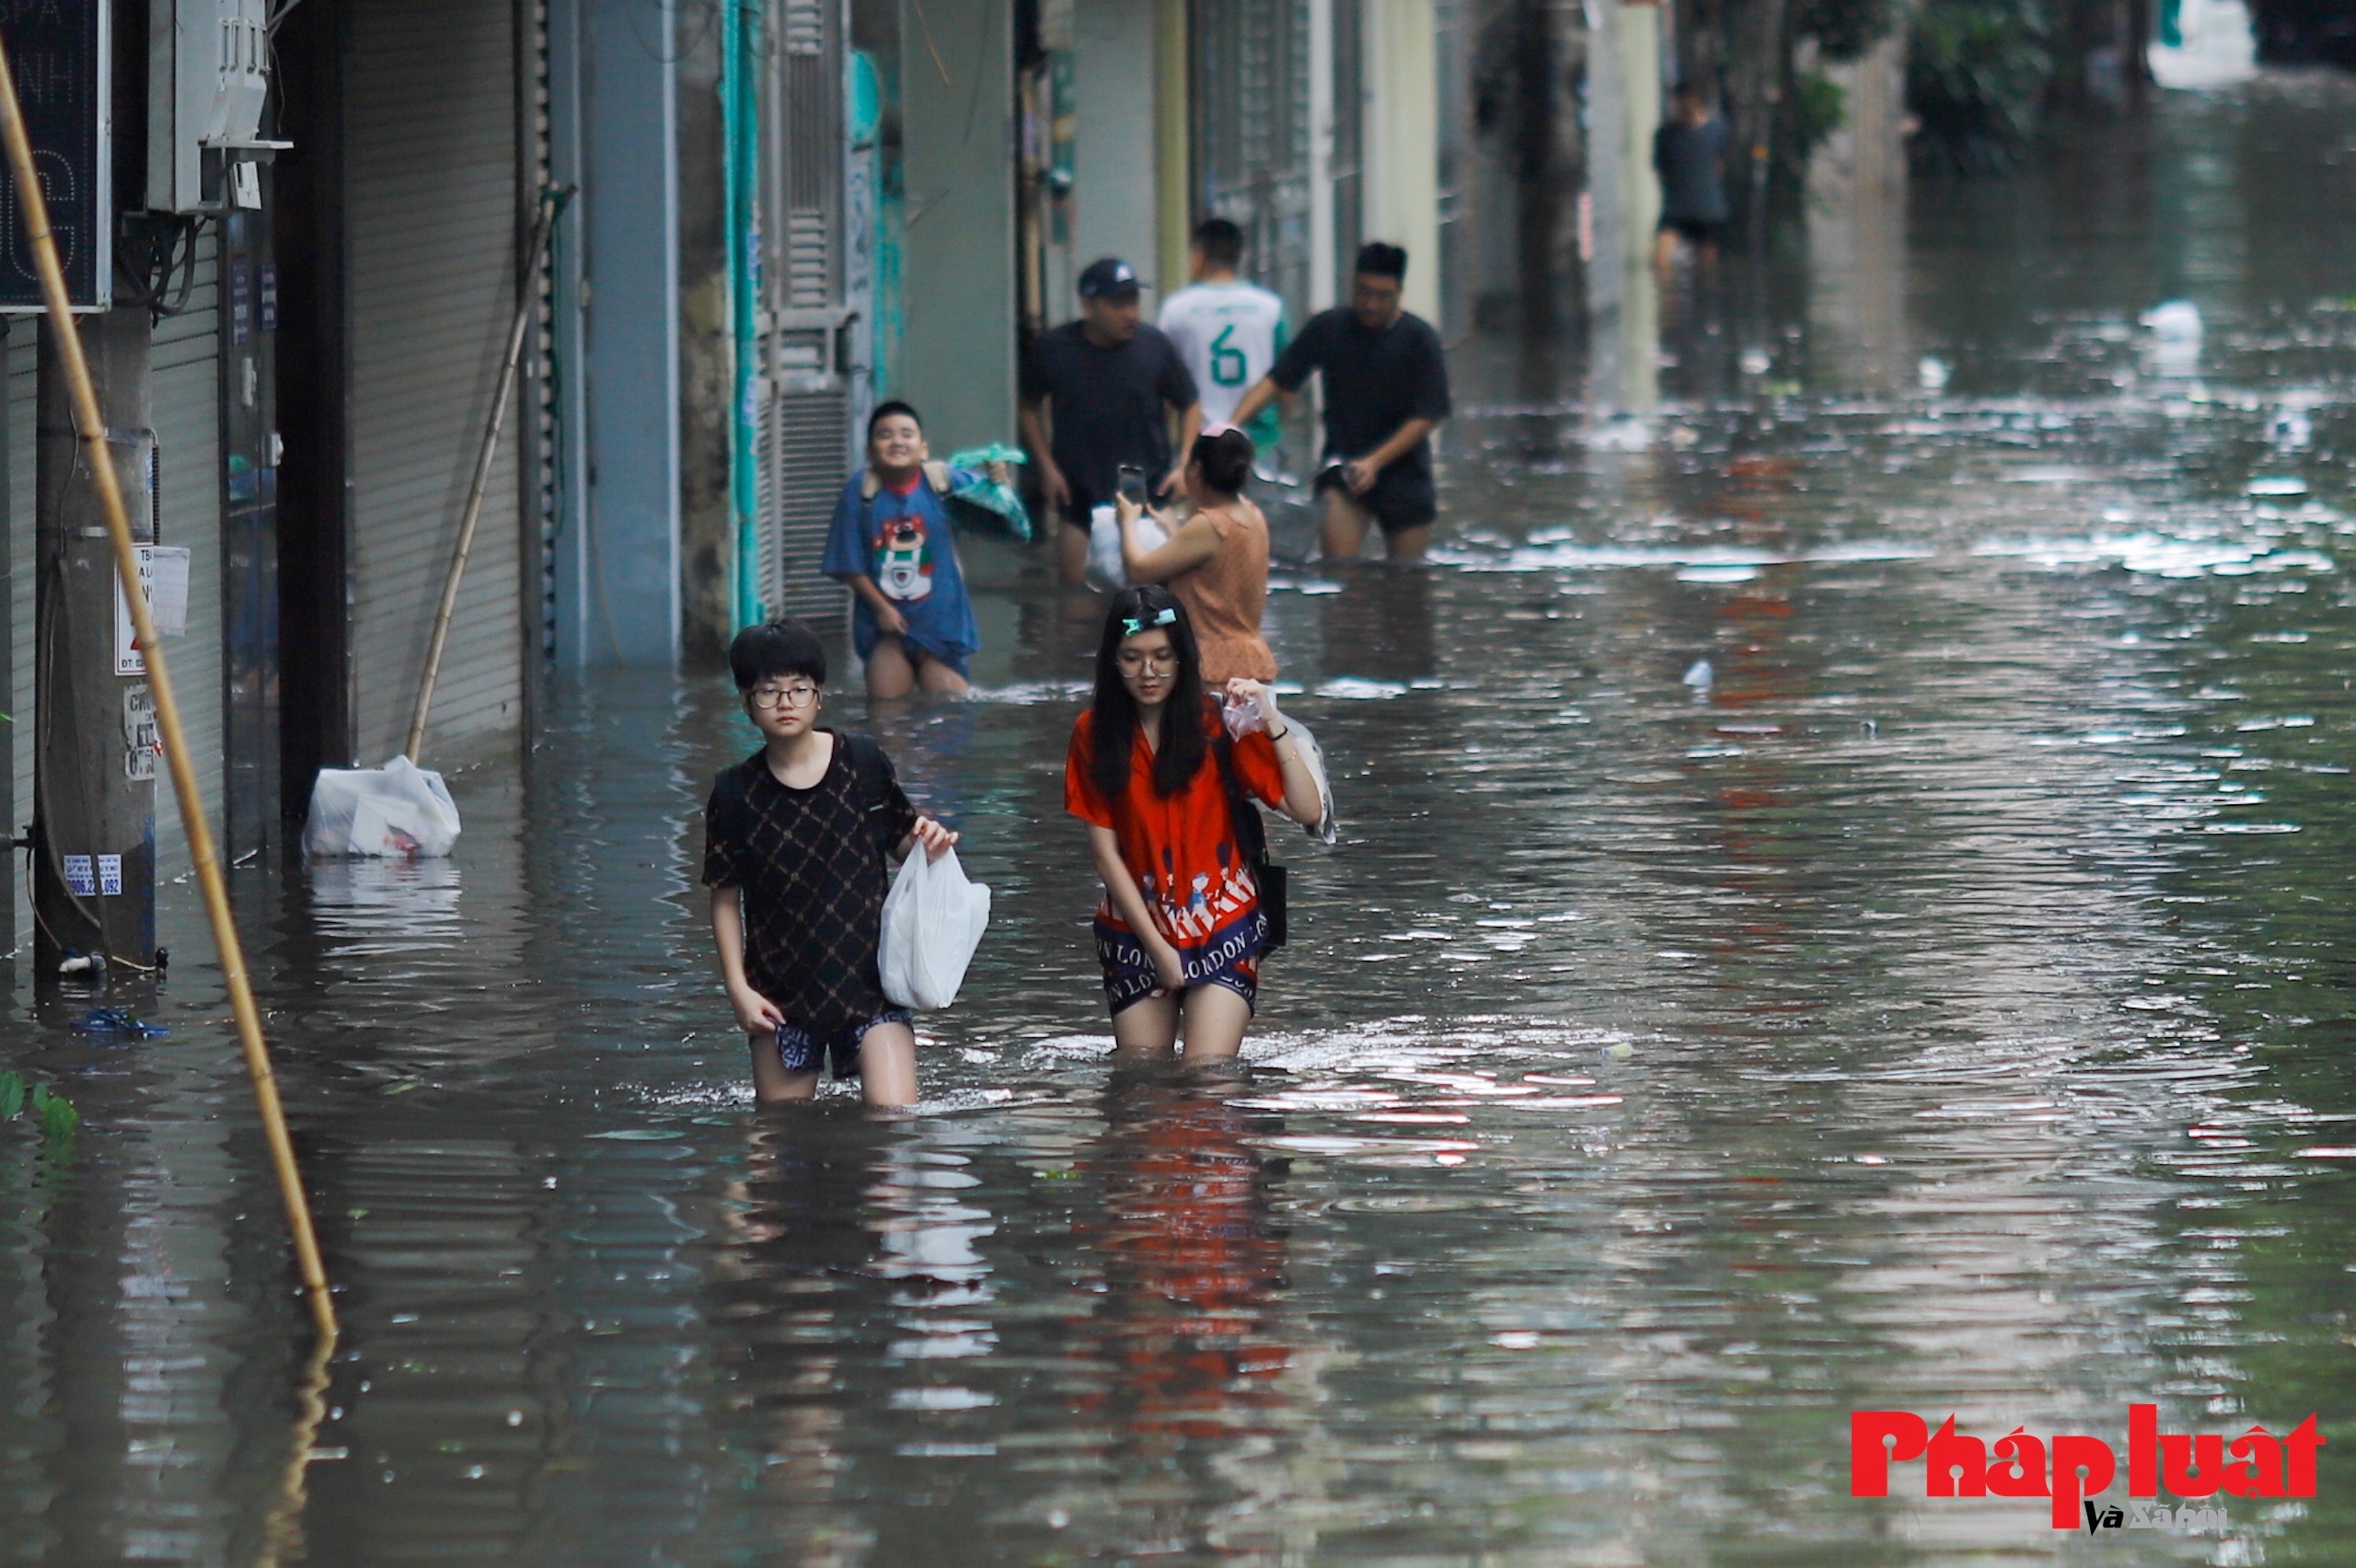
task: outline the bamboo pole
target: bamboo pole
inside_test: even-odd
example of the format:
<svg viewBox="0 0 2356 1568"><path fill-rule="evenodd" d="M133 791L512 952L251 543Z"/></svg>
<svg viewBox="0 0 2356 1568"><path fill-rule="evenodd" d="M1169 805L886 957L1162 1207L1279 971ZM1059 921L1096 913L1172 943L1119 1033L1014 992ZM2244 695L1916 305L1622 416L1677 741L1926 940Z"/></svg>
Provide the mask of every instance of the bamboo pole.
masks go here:
<svg viewBox="0 0 2356 1568"><path fill-rule="evenodd" d="M536 287L558 213L570 191L544 191L530 239L529 259L507 345L491 415L479 451L462 518L457 543L436 612L424 671L413 711L404 753L412 763L421 761L423 740L446 641L518 371L532 313L537 305Z"/></svg>
<svg viewBox="0 0 2356 1568"><path fill-rule="evenodd" d="M337 1321L310 1216L198 783L148 601L139 578L136 555L101 411L82 349L5 44L0 42L0 130L70 392L77 433L109 525L120 580L146 667L154 706L199 886L202 894L285 1208L302 1281L318 1335L331 1348L337 1335Z"/></svg>

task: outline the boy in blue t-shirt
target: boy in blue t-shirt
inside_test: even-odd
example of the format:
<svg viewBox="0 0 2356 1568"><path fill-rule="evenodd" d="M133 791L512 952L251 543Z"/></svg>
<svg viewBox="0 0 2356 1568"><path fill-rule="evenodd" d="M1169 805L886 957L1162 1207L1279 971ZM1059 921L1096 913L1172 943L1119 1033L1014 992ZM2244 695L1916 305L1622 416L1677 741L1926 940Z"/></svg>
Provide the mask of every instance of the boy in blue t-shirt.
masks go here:
<svg viewBox="0 0 2356 1568"><path fill-rule="evenodd" d="M836 510L821 570L854 590L853 642L865 665L868 693L876 698L903 698L914 690L956 696L968 691L967 661L979 647L977 625L954 549L946 496L979 477L930 460L916 411L903 401L879 405L869 421L867 467L849 478Z"/></svg>

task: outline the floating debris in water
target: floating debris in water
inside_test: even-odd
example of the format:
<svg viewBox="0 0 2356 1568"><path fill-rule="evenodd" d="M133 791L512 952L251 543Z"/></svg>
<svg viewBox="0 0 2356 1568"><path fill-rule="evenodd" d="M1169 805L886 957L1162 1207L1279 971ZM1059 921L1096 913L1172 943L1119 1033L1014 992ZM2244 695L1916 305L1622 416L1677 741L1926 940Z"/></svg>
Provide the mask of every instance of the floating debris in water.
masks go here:
<svg viewBox="0 0 2356 1568"><path fill-rule="evenodd" d="M2200 312L2192 302L2177 300L2165 303L2143 314L2140 318L2142 325L2162 341L2199 340L2204 336L2205 325Z"/></svg>
<svg viewBox="0 0 2356 1568"><path fill-rule="evenodd" d="M1641 451L1649 447L1654 437L1649 423L1631 411L1616 411L1605 417L1581 437L1583 444L1590 449L1609 451Z"/></svg>
<svg viewBox="0 0 2356 1568"><path fill-rule="evenodd" d="M2299 497L2308 493L2309 486L2304 478L2289 476L2270 476L2251 478L2246 488L2246 494L2254 497Z"/></svg>
<svg viewBox="0 0 2356 1568"><path fill-rule="evenodd" d="M1403 683L1345 676L1327 681L1318 687L1315 695L1322 698L1346 700L1383 700L1404 695L1408 687Z"/></svg>
<svg viewBox="0 0 2356 1568"><path fill-rule="evenodd" d="M125 1009L101 1008L91 1009L71 1026L77 1033L116 1033L144 1039L167 1037L170 1032L169 1028L147 1023Z"/></svg>
<svg viewBox="0 0 2356 1568"><path fill-rule="evenodd" d="M2278 450L2290 451L2305 450L2312 443L2312 421L2305 411L2286 405L2274 410L2269 421L2268 440Z"/></svg>
<svg viewBox="0 0 2356 1568"><path fill-rule="evenodd" d="M1917 368L1918 382L1925 390L1937 391L1945 389L1951 377L1951 367L1943 360L1935 356L1923 356L1919 362Z"/></svg>
<svg viewBox="0 0 2356 1568"><path fill-rule="evenodd" d="M2198 374L2205 327L2199 309L2188 301L2173 301L2162 305L2141 317L2141 322L2153 335L2150 369L2162 377L2185 377Z"/></svg>
<svg viewBox="0 0 2356 1568"><path fill-rule="evenodd" d="M1681 677L1681 684L1695 689L1697 693L1706 692L1714 684L1715 673L1711 661L1705 657L1695 661Z"/></svg>

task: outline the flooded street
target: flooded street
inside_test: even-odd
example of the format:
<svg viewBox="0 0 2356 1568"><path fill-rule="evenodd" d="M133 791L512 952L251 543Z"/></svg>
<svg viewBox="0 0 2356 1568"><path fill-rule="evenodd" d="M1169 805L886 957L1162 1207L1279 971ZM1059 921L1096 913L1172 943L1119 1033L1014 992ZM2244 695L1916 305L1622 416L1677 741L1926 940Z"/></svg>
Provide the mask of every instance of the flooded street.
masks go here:
<svg viewBox="0 0 2356 1568"><path fill-rule="evenodd" d="M180 963L157 992L118 997L172 1032L144 1043L74 1032L87 997L11 1001L4 1063L73 1095L84 1118L69 1159L48 1161L23 1119L0 1127L0 1562L636 1564L1576 1564L2346 1563L2356 1550L2356 1082L2355 695L2356 82L2296 77L2101 132L2016 181L1917 186L1902 254L1785 259L1757 294L1741 265L1665 301L1657 413L1615 422L1591 409L1583 365L1483 338L1461 348L1434 565L1291 574L1271 598L1271 640L1334 770L1341 843L1283 833L1294 928L1238 1067L1210 1076L1115 1069L1086 928L1094 882L1061 774L1102 601L1046 587L1035 559L969 545L985 640L976 702L873 712L838 681L828 717L884 737L918 804L951 819L997 907L963 999L924 1020L920 1114L876 1122L840 1089L803 1113L756 1115L696 884L709 780L754 744L724 679L602 678L565 693L531 766L453 771L467 833L451 861L244 869L235 882L347 1330L315 1432L298 1425L304 1322L233 1033L186 887L164 899ZM2094 1433L2124 1456L2129 1402L2158 1403L2163 1432L2284 1434L2314 1411L2328 1438L2314 1498L2214 1497L2222 1522L2119 1536L2050 1528L2045 1497L1924 1498L1915 1465L1880 1499L1850 1496L1849 1412L1903 1409L1974 1435ZM2200 310L2199 341L2164 340L2138 317L2178 298Z"/></svg>

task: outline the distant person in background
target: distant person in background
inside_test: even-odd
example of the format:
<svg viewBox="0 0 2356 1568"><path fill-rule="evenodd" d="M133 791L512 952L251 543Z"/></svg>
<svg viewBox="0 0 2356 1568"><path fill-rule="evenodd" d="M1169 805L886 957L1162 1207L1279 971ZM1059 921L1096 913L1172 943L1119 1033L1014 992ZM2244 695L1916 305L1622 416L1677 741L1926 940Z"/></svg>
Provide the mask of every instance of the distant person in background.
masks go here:
<svg viewBox="0 0 2356 1568"><path fill-rule="evenodd" d="M1282 392L1297 391L1313 370L1323 375L1325 449L1316 487L1324 496L1323 550L1329 559L1353 559L1360 552L1368 522L1380 524L1391 560L1419 560L1427 549L1438 510L1429 437L1450 409L1443 345L1432 326L1401 307L1408 255L1397 246L1375 241L1363 247L1357 259L1350 306L1320 312L1279 355L1269 375L1255 385L1236 407L1233 422L1247 424Z"/></svg>
<svg viewBox="0 0 2356 1568"><path fill-rule="evenodd" d="M1092 510L1114 502L1121 466L1143 469L1155 494L1179 485L1183 471L1173 461L1168 416L1175 414L1182 428L1176 452L1190 449L1203 420L1195 382L1174 345L1158 329L1142 323L1138 279L1127 263L1109 257L1089 264L1077 281L1083 317L1042 333L1022 365L1021 421L1024 442L1036 462L1046 502L1060 514L1059 559L1063 581L1077 583L1084 575Z"/></svg>
<svg viewBox="0 0 2356 1568"><path fill-rule="evenodd" d="M1698 88L1687 84L1674 90L1671 118L1656 131L1652 161L1661 184L1663 203L1657 243L1656 267L1665 273L1673 266L1680 240L1691 248L1697 261L1704 265L1715 263L1730 221L1724 169L1731 136L1726 121L1714 114Z"/></svg>
<svg viewBox="0 0 2356 1568"><path fill-rule="evenodd" d="M824 571L854 590L853 644L865 663L867 691L872 698L900 698L918 690L960 696L968 690L968 659L979 648L977 624L956 555L945 497L951 490L977 477L931 461L918 416L907 402L886 401L869 419L868 465L848 481L837 502L822 566Z"/></svg>
<svg viewBox="0 0 2356 1568"><path fill-rule="evenodd" d="M1224 425L1207 429L1195 442L1184 472L1184 493L1193 511L1157 548L1141 551L1136 525L1141 512L1126 498L1117 500L1126 569L1132 583L1163 583L1184 605L1197 640L1204 682L1214 689L1237 677L1262 682L1276 679L1277 663L1260 628L1266 596L1270 548L1267 526L1257 506L1241 494L1251 474L1254 445L1242 432Z"/></svg>
<svg viewBox="0 0 2356 1568"><path fill-rule="evenodd" d="M1191 249L1191 286L1170 296L1161 308L1159 325L1183 356L1199 392L1205 427L1230 424L1237 403L1273 366L1288 340L1283 300L1273 293L1242 281L1239 275L1246 244L1242 229L1226 218L1212 217L1195 228ZM1243 432L1259 453L1272 453L1283 436L1280 410L1269 406Z"/></svg>

